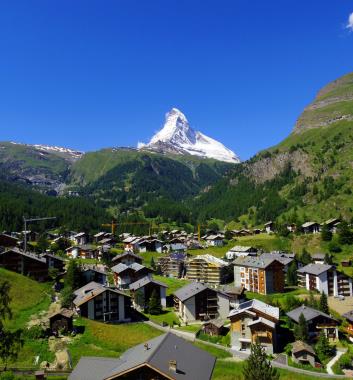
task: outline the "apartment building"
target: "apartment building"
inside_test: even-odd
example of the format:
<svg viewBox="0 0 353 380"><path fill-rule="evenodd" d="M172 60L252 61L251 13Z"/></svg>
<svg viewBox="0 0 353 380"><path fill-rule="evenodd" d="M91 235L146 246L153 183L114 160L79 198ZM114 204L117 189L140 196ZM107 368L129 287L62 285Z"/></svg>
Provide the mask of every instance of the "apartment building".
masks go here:
<svg viewBox="0 0 353 380"><path fill-rule="evenodd" d="M187 278L190 280L205 283L212 285L217 285L226 283L227 281L231 279L231 268L230 264L220 259L208 254L203 255L199 255L189 259L187 263Z"/></svg>
<svg viewBox="0 0 353 380"><path fill-rule="evenodd" d="M283 292L285 280L284 269L284 264L277 258L266 255L262 255L258 257L253 257L249 256L245 257L239 257L233 261L234 267L234 286L242 286L249 291L261 294L268 294L272 293Z"/></svg>
<svg viewBox="0 0 353 380"><path fill-rule="evenodd" d="M316 290L320 292L323 292L329 296L353 296L352 278L339 271L332 265L311 263L297 270L298 278L298 285L309 290Z"/></svg>

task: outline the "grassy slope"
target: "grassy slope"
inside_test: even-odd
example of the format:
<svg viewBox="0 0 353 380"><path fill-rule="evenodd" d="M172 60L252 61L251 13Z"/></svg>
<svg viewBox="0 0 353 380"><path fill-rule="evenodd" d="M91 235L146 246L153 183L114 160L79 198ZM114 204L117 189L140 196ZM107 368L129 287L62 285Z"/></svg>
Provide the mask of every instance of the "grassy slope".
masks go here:
<svg viewBox="0 0 353 380"><path fill-rule="evenodd" d="M50 286L47 284L42 284L16 273L0 268L0 279L9 282L11 285L10 295L12 300L11 303L11 307L13 314L13 319L6 322L7 327L12 329L23 328L30 319L31 315L47 309L50 303Z"/></svg>
<svg viewBox="0 0 353 380"><path fill-rule="evenodd" d="M24 329L31 316L49 308L50 300L50 286L47 284L41 284L26 277L0 268L0 276L1 280L9 281L11 285L10 295L12 299L11 304L13 315L13 319L5 322L8 329ZM53 354L48 351L48 344L46 340L39 339L37 340L26 340L17 360L16 365L22 367L32 367L36 356L40 356L40 362L46 360L53 361Z"/></svg>
<svg viewBox="0 0 353 380"><path fill-rule="evenodd" d="M81 356L95 356L118 357L126 350L136 345L144 342L157 336L161 335L162 332L142 323L123 324L117 325L111 325L85 319L78 319L75 323L76 326L84 326L84 334L76 336L68 347L69 350L72 356L73 363L76 364Z"/></svg>

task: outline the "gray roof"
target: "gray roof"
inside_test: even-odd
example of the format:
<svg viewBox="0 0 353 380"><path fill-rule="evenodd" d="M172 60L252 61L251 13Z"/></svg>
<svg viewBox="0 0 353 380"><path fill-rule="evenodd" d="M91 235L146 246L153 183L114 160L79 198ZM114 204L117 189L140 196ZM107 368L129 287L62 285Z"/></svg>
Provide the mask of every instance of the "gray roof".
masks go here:
<svg viewBox="0 0 353 380"><path fill-rule="evenodd" d="M109 378L113 378L124 372L145 364L156 369L167 377L177 380L210 380L217 359L207 352L182 339L171 333L167 333L130 349L123 354L120 359L81 358L78 364L69 377L69 380L103 380ZM177 362L177 371L175 372L169 369L169 362L172 360Z"/></svg>
<svg viewBox="0 0 353 380"><path fill-rule="evenodd" d="M299 352L304 351L311 353L314 357L316 355L314 349L308 344L302 341L295 341L292 345L292 353L294 354Z"/></svg>
<svg viewBox="0 0 353 380"><path fill-rule="evenodd" d="M289 257L285 254L279 253L264 253L258 257L261 259L264 258L272 259L270 258L275 259L281 263L285 266L292 262L293 260L294 259Z"/></svg>
<svg viewBox="0 0 353 380"><path fill-rule="evenodd" d="M46 264L46 260L45 258L34 253L29 252L25 252L17 248L11 248L11 249L1 252L0 255L6 254L6 253L10 252L14 252L31 259L35 260L44 264Z"/></svg>
<svg viewBox="0 0 353 380"><path fill-rule="evenodd" d="M145 286L150 283L152 283L160 286L166 288L168 288L169 287L165 284L159 281L157 281L153 279L148 276L146 276L141 279L133 283L129 286L130 290L137 290Z"/></svg>
<svg viewBox="0 0 353 380"><path fill-rule="evenodd" d="M142 261L142 258L141 257L137 255L132 252L128 251L125 251L125 252L116 256L112 259L113 262L118 260L122 258L130 256Z"/></svg>
<svg viewBox="0 0 353 380"><path fill-rule="evenodd" d="M138 263L134 262L133 264L127 265L123 263L120 263L112 267L111 270L116 273L121 273L125 271L126 270L130 269L136 272L137 272L143 269L150 269Z"/></svg>
<svg viewBox="0 0 353 380"><path fill-rule="evenodd" d="M258 257L249 256L236 258L233 262L234 265L239 266L244 266L257 268L264 269L270 265L276 260L282 264L283 263L274 257L264 256L262 255Z"/></svg>
<svg viewBox="0 0 353 380"><path fill-rule="evenodd" d="M336 321L335 319L328 315L320 311L304 305L301 305L301 306L287 313L287 316L297 323L299 322L299 318L301 314L303 314L306 321L309 321L316 318L320 316Z"/></svg>
<svg viewBox="0 0 353 380"><path fill-rule="evenodd" d="M73 300L74 305L79 306L94 298L100 294L108 290L113 292L124 296L129 297L127 294L114 288L107 287L101 284L100 284L93 281L74 291L74 295L77 297Z"/></svg>
<svg viewBox="0 0 353 380"><path fill-rule="evenodd" d="M201 283L197 282L193 282L191 283L186 285L175 292L174 294L179 300L183 302L201 292L207 289L208 289L208 287Z"/></svg>
<svg viewBox="0 0 353 380"><path fill-rule="evenodd" d="M353 322L353 310L352 310L348 312L342 315L342 316L350 322Z"/></svg>
<svg viewBox="0 0 353 380"><path fill-rule="evenodd" d="M297 270L298 273L306 273L311 274L317 276L331 269L332 267L332 265L324 264L317 264L311 263Z"/></svg>
<svg viewBox="0 0 353 380"><path fill-rule="evenodd" d="M266 304L266 303L256 299L253 299L239 304L237 308L231 310L228 317L231 317L235 315L240 314L245 311L250 311L255 310L278 320L279 320L280 312L278 307L276 307Z"/></svg>

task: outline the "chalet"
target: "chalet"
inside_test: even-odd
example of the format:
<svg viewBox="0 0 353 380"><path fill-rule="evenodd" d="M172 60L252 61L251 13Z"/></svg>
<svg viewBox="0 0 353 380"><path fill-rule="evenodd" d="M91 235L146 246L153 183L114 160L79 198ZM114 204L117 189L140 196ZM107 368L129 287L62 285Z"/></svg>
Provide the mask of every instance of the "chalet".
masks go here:
<svg viewBox="0 0 353 380"><path fill-rule="evenodd" d="M85 284L92 282L92 281L98 283L102 285L106 285L108 282L108 274L105 267L101 265L84 265L82 269L82 278Z"/></svg>
<svg viewBox="0 0 353 380"><path fill-rule="evenodd" d="M133 306L138 310L144 310L148 304L148 302L154 290L156 291L157 295L159 295L162 307L165 308L166 306L166 290L168 287L164 283L154 280L150 276L146 276L133 283L129 287L133 301Z"/></svg>
<svg viewBox="0 0 353 380"><path fill-rule="evenodd" d="M74 292L75 298L73 302L74 305L81 316L89 319L107 322L127 322L131 320L131 301L129 296L122 292L116 289L107 287L104 286L95 282L87 284Z"/></svg>
<svg viewBox="0 0 353 380"><path fill-rule="evenodd" d="M123 253L116 256L112 259L112 262L117 265L117 264L121 263L127 265L134 263L142 264L143 260L142 257L139 256L130 251L127 251Z"/></svg>
<svg viewBox="0 0 353 380"><path fill-rule="evenodd" d="M202 327L202 332L211 336L215 336L224 335L224 332L228 330L224 327L224 320L220 319L214 319L204 323Z"/></svg>
<svg viewBox="0 0 353 380"><path fill-rule="evenodd" d="M207 237L205 239L208 246L218 247L222 247L223 245L223 237L218 234L216 235L211 235Z"/></svg>
<svg viewBox="0 0 353 380"><path fill-rule="evenodd" d="M93 237L95 243L97 243L101 240L105 238L107 234L106 232L100 232L96 234Z"/></svg>
<svg viewBox="0 0 353 380"><path fill-rule="evenodd" d="M80 232L73 236L73 240L75 244L80 246L85 245L88 243L89 238L88 234L84 232Z"/></svg>
<svg viewBox="0 0 353 380"><path fill-rule="evenodd" d="M229 260L233 260L237 257L254 256L256 256L258 251L256 248L249 246L235 246L229 250L226 254L226 258Z"/></svg>
<svg viewBox="0 0 353 380"><path fill-rule="evenodd" d="M51 332L58 334L60 332L66 332L64 333L71 332L73 329L73 319L74 311L70 310L64 308L59 311L49 316L49 323Z"/></svg>
<svg viewBox="0 0 353 380"><path fill-rule="evenodd" d="M352 278L343 273L338 271L335 266L326 264L317 264L311 263L297 270L298 278L298 286L305 288L310 291L315 290L323 292L329 296L353 296Z"/></svg>
<svg viewBox="0 0 353 380"><path fill-rule="evenodd" d="M231 324L231 345L233 350L249 351L252 344L258 341L265 349L268 354L271 354L276 351L277 345L277 331L279 320L279 308L271 306L259 300L254 299L249 301L242 303L235 309L231 310L229 317Z"/></svg>
<svg viewBox="0 0 353 380"><path fill-rule="evenodd" d="M111 269L113 273L115 286L121 289L128 289L129 285L145 277L150 277L153 270L135 262L128 265L120 263L112 267Z"/></svg>
<svg viewBox="0 0 353 380"><path fill-rule="evenodd" d="M43 257L33 253L25 252L16 248L11 249L7 250L0 253L0 266L8 270L13 271L32 278L38 281L44 281L48 279L48 267L47 260Z"/></svg>
<svg viewBox="0 0 353 380"><path fill-rule="evenodd" d="M52 254L52 253L47 252L43 254L42 253L41 257L45 258L49 269L56 269L60 272L63 272L65 267L66 263L65 259L57 255Z"/></svg>
<svg viewBox="0 0 353 380"><path fill-rule="evenodd" d="M233 261L234 267L234 285L240 287L245 287L246 290L261 294L268 294L272 293L283 292L285 280L284 271L284 265L278 258L262 255L258 257L240 257Z"/></svg>
<svg viewBox="0 0 353 380"><path fill-rule="evenodd" d="M313 348L308 344L302 341L295 341L292 345L292 359L294 363L305 365L309 364L313 367L315 367L316 358L316 354Z"/></svg>
<svg viewBox="0 0 353 380"><path fill-rule="evenodd" d="M293 233L296 232L297 228L297 225L294 223L290 223L292 224L287 224L286 227L288 231Z"/></svg>
<svg viewBox="0 0 353 380"><path fill-rule="evenodd" d="M301 227L304 234L315 234L320 232L320 224L316 222L308 221L310 222L305 222Z"/></svg>
<svg viewBox="0 0 353 380"><path fill-rule="evenodd" d="M187 256L183 253L173 253L168 256L163 256L159 258L157 264L163 276L178 278L185 276L185 264L186 258Z"/></svg>
<svg viewBox="0 0 353 380"><path fill-rule="evenodd" d="M274 222L272 221L270 221L264 224L264 228L266 232L266 233L270 234L268 233L273 233L274 231Z"/></svg>
<svg viewBox="0 0 353 380"><path fill-rule="evenodd" d="M138 243L142 241L143 239L140 238L135 236L129 236L123 240L124 248L125 251L132 251L132 252L136 251L138 247Z"/></svg>
<svg viewBox="0 0 353 380"><path fill-rule="evenodd" d="M318 310L312 308L308 306L303 305L287 313L287 315L294 323L298 324L299 322L300 315L303 314L308 326L309 337L314 338L318 337L321 331L324 331L326 337L332 340L338 339L338 321L330 316Z"/></svg>
<svg viewBox="0 0 353 380"><path fill-rule="evenodd" d="M186 285L174 293L174 308L176 313L182 321L184 323L191 323L203 321L207 321L211 319L223 318L224 320L228 316L230 308L230 297L224 293L208 287L201 283L193 282Z"/></svg>
<svg viewBox="0 0 353 380"><path fill-rule="evenodd" d="M187 251L187 246L185 244L181 243L171 243L169 246L169 252L174 253L186 253Z"/></svg>
<svg viewBox="0 0 353 380"><path fill-rule="evenodd" d="M192 281L207 283L211 285L217 285L226 283L230 279L232 275L231 271L231 267L228 262L225 261L208 254L191 257L187 262L187 278Z"/></svg>
<svg viewBox="0 0 353 380"><path fill-rule="evenodd" d="M20 241L19 239L10 235L3 233L1 233L0 236L0 246L3 247L9 248L18 246Z"/></svg>
<svg viewBox="0 0 353 380"><path fill-rule="evenodd" d="M22 239L26 239L27 242L34 242L38 240L39 234L37 232L26 230L28 231L22 231L21 234Z"/></svg>
<svg viewBox="0 0 353 380"><path fill-rule="evenodd" d="M67 380L88 380L131 379L186 380L211 380L216 358L205 351L177 336L171 333L167 333L130 349L119 358L82 357Z"/></svg>
<svg viewBox="0 0 353 380"><path fill-rule="evenodd" d="M324 264L325 262L325 254L323 253L316 253L311 256L315 264Z"/></svg>
<svg viewBox="0 0 353 380"><path fill-rule="evenodd" d="M242 302L243 302L245 295L245 288L241 286L240 287L236 287L232 285L225 285L219 288L219 289L222 293L226 294L229 298L231 307L236 307Z"/></svg>
<svg viewBox="0 0 353 380"><path fill-rule="evenodd" d="M335 233L337 232L337 229L340 223L340 219L336 218L332 218L325 221L325 222L321 224L321 228L323 225L327 225L328 228L330 232Z"/></svg>
<svg viewBox="0 0 353 380"><path fill-rule="evenodd" d="M100 260L102 255L100 250L95 246L91 244L87 244L83 245L79 245L70 247L65 250L66 253L69 258L93 259Z"/></svg>
<svg viewBox="0 0 353 380"><path fill-rule="evenodd" d="M353 336L353 310L350 311L342 315L342 317L346 320L347 324L347 327L345 329L347 333L351 336Z"/></svg>

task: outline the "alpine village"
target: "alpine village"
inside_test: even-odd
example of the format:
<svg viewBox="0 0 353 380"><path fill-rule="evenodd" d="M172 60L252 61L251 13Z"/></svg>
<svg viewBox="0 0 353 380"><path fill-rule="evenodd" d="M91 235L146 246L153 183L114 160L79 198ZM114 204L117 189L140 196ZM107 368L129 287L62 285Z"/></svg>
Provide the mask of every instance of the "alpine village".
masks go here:
<svg viewBox="0 0 353 380"><path fill-rule="evenodd" d="M296 112L296 123L284 140L244 160L221 142L202 133L182 106L169 106L160 113L144 116L160 123L141 127L151 138L132 146L116 146L100 119L95 130L82 128L79 133L60 130L59 122L47 129L60 140L59 146L40 144L49 131L33 132L33 138L7 137L0 141L0 380L274 380L353 379L353 72L334 78L320 89L309 82L293 88L308 105ZM30 86L44 92L50 103L52 92L60 91L61 70L73 70L81 53L85 58L74 75L82 75L92 62L99 67L100 33L120 25L109 14L110 6L119 8L119 20L129 31L118 36L113 43L126 52L142 40L153 51L153 42L146 42L141 31L129 29L129 21L141 16L140 24L157 19L166 21L164 30L155 33L162 46L172 49L187 32L181 27L173 41L162 40L172 14L153 15L146 2L137 1L147 14L132 13L124 19L124 1L108 2L93 15L89 8L94 2L33 2L12 11L19 17L27 15L20 28L26 27L22 43L32 46L37 37L42 43L28 53L25 46L16 59L21 64L21 54L40 54L44 63L55 56L61 66L56 78L57 88L45 87L46 69L39 69ZM13 75L2 66L12 57L11 35L3 30L14 14L0 11L0 24L3 56L0 63L1 87L6 86L6 75ZM44 40L53 41L31 18L42 7L54 7L40 18L47 31L57 30L55 46L70 44L70 63L67 67L60 47L54 52ZM98 72L107 83L96 85L95 101L111 92L109 70L109 57ZM80 24L86 16L101 26L92 32L88 23L78 32L73 21L78 3L82 6ZM64 96L72 99L72 110L79 101L71 92L77 86L86 89L91 79L79 76ZM136 61L131 60L123 67L143 86ZM348 25L342 28L341 44L350 38L353 28L353 12ZM62 147L65 138L68 146L83 146L87 139L97 148L83 151ZM15 88L1 96L1 114L8 111L5 98L21 92ZM139 99L140 87L133 87L124 96ZM191 51L180 62L189 67L195 58ZM11 122L7 128L1 118L1 135L10 136ZM99 140L107 137L114 147L99 148ZM179 85L177 76L169 78L170 92ZM128 109L137 124L142 110ZM150 86L151 99L144 98L142 102L155 102L156 91ZM93 55L84 55L91 42L97 48ZM34 89L28 96L28 110L37 95ZM43 121L54 110L43 105ZM70 3L71 12L59 13L64 3ZM83 38L75 41L79 33L89 33L89 42ZM154 81L168 67L164 66L160 73L150 71ZM208 16L217 24L220 10ZM202 1L202 16L210 6ZM144 51L143 62L148 66L148 52ZM198 86L207 93L203 78ZM76 117L67 110L67 120ZM16 71L19 81L26 75ZM58 114L66 111L56 104ZM124 126L126 136L134 133ZM62 32L66 43L58 42ZM227 146L237 146L225 138ZM118 58L111 52L112 62ZM253 103L254 117L258 110ZM221 90L215 97L222 98Z"/></svg>

